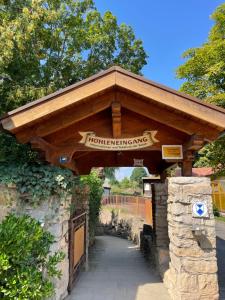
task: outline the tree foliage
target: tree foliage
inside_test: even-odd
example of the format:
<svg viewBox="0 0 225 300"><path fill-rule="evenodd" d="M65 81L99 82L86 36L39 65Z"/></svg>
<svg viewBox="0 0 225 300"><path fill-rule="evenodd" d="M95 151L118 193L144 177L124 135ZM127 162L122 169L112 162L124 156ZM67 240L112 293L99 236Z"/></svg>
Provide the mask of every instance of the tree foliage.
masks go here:
<svg viewBox="0 0 225 300"><path fill-rule="evenodd" d="M142 178L146 176L147 176L147 174L146 170L142 167L137 167L135 168L134 168L130 177L130 180L136 182L137 182L138 186L141 187L142 185Z"/></svg>
<svg viewBox="0 0 225 300"><path fill-rule="evenodd" d="M0 225L0 298L7 300L13 299L24 300L42 300L53 295L54 289L51 279L52 278L61 276L61 272L57 270L57 264L66 256L61 252L57 252L53 255L50 255L50 245L54 242L54 238L49 232L45 231L37 221L28 216L22 216L18 217L14 215L8 215Z"/></svg>
<svg viewBox="0 0 225 300"><path fill-rule="evenodd" d="M209 34L208 40L201 46L197 48L192 48L186 51L183 56L186 60L186 62L178 68L177 73L178 78L186 80L181 87L182 91L197 97L207 102L212 103L225 108L225 3L224 3L218 7L212 15L212 18L215 22ZM195 166L210 166L214 168L216 174L219 175L225 174L225 158L224 153L225 141L225 137L223 137L211 144L206 146L199 154Z"/></svg>
<svg viewBox="0 0 225 300"><path fill-rule="evenodd" d="M137 39L131 27L124 24L119 25L115 16L109 11L102 15L96 9L92 0L77 1L73 0L6 0L1 2L0 19L0 71L1 75L0 88L0 114L4 113L21 105L62 88L116 64L121 66L133 72L138 73L146 63L146 54L141 40Z"/></svg>
<svg viewBox="0 0 225 300"><path fill-rule="evenodd" d="M210 32L207 42L197 48L192 48L186 51L183 55L186 61L183 65L178 68L177 73L178 78L184 79L186 80L182 86L181 90L209 102L225 107L225 3L221 4L211 16L215 23Z"/></svg>
<svg viewBox="0 0 225 300"><path fill-rule="evenodd" d="M202 149L200 150L198 154L198 158L195 163L195 167L202 167L209 166L213 167L214 171L214 173L213 177L225 176L225 137L223 137L212 143L207 145Z"/></svg>
<svg viewBox="0 0 225 300"><path fill-rule="evenodd" d="M104 176L109 179L111 183L112 183L116 182L116 178L115 176L116 170L120 169L117 167L105 167L103 173L104 171Z"/></svg>

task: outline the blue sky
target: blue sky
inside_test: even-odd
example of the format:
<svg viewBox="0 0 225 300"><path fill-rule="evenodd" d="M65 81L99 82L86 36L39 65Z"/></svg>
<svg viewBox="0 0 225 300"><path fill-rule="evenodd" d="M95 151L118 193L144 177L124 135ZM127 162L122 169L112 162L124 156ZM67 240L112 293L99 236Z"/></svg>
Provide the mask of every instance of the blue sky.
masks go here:
<svg viewBox="0 0 225 300"><path fill-rule="evenodd" d="M225 1L213 0L139 0L95 0L97 8L103 13L109 9L117 18L119 23L125 23L133 28L137 38L142 39L145 49L149 56L148 63L143 70L143 75L150 79L178 90L182 82L176 78L175 72L176 68L184 62L182 58L182 53L189 48L199 46L206 41L209 32L214 22L209 18L215 8ZM125 176L129 176L132 170L128 168L123 168L117 175L120 179Z"/></svg>
<svg viewBox="0 0 225 300"><path fill-rule="evenodd" d="M143 39L145 49L149 56L148 63L143 70L144 76L150 79L169 86L177 90L182 82L175 78L175 71L177 67L183 63L182 53L189 48L199 46L207 39L208 33L213 24L213 20L210 20L210 16L217 6L225 1L213 0L137 0L95 0L97 8L103 13L109 9L117 18L119 23L125 23L131 26L134 30L137 38Z"/></svg>

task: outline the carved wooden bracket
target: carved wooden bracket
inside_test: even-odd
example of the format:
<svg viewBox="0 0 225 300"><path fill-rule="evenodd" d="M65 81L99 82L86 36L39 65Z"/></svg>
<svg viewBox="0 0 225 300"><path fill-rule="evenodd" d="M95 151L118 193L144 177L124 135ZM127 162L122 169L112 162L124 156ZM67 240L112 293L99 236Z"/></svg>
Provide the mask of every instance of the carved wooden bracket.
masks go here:
<svg viewBox="0 0 225 300"><path fill-rule="evenodd" d="M199 135L192 135L190 139L183 147L183 154L182 173L183 176L192 176L192 165L195 158L195 153L203 147L205 142L204 139L204 137Z"/></svg>
<svg viewBox="0 0 225 300"><path fill-rule="evenodd" d="M183 148L184 148L184 152L192 150L190 151L197 151L201 149L204 145L205 144L204 137L199 135L192 135L189 141L185 144Z"/></svg>
<svg viewBox="0 0 225 300"><path fill-rule="evenodd" d="M51 144L44 140L43 138L39 137L35 137L30 140L30 141L32 149L36 150L39 152L43 152L45 157L45 160L54 165L58 166L62 166L70 169L76 173L79 176L79 172L75 161L72 159L75 152L74 147L58 147Z"/></svg>

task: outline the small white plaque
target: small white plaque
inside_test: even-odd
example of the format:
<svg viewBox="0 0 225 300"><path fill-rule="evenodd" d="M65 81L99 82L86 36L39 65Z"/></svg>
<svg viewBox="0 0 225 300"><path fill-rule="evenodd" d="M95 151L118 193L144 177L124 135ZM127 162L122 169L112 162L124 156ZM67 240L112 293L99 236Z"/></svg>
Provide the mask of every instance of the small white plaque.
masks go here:
<svg viewBox="0 0 225 300"><path fill-rule="evenodd" d="M204 218L208 217L208 209L207 204L203 201L197 201L193 203L192 211L193 213L193 217Z"/></svg>

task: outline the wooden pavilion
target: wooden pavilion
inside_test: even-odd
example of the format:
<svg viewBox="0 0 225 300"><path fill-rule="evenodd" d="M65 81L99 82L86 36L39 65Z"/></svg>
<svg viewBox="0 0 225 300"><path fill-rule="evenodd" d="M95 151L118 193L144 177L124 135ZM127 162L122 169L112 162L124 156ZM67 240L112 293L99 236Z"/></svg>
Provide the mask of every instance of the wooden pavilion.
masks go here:
<svg viewBox="0 0 225 300"><path fill-rule="evenodd" d="M218 138L225 131L225 110L216 106L208 104L195 98L151 81L127 71L119 67L112 67L107 70L43 98L30 103L10 112L1 119L2 127L16 136L17 140L22 143L31 143L32 147L41 152L45 160L52 164L66 167L72 170L77 174L88 174L92 167L133 166L134 160L142 160L144 164L152 174L162 174L173 162L180 162L183 167L183 176L190 176L195 152L202 148L205 144ZM183 153L180 157L162 158L162 145L179 146Z"/></svg>

